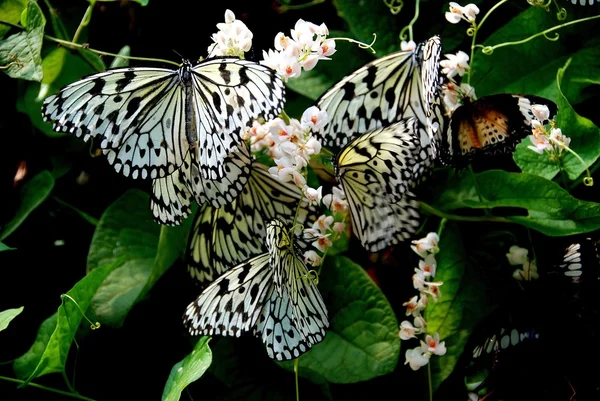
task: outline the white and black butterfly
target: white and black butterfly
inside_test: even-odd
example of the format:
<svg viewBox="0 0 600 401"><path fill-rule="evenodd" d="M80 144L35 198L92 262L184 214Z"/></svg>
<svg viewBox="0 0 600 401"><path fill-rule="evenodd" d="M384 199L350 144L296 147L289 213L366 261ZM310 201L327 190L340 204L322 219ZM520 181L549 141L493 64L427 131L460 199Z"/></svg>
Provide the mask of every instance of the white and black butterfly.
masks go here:
<svg viewBox="0 0 600 401"><path fill-rule="evenodd" d="M375 252L409 238L415 233L419 225L418 202L410 191L419 183L429 163L430 158L426 148L422 148L415 117L397 122L386 127L371 131L356 138L347 144L336 157L334 163L336 177L343 187L351 213L353 229L357 237L368 251Z"/></svg>
<svg viewBox="0 0 600 401"><path fill-rule="evenodd" d="M219 208L209 204L202 205L194 218L189 237L186 258L189 273L203 288L209 284L230 268L252 257L267 251L264 240L268 220L278 218L290 222L296 217L297 225L315 221L318 216L316 208L307 204L305 198L300 206L303 192L292 182L282 182L270 174L266 165L254 161L248 181L237 198ZM298 245L302 248L306 248L303 238L298 238Z"/></svg>
<svg viewBox="0 0 600 401"><path fill-rule="evenodd" d="M265 240L268 251L232 268L222 275L203 291L195 301L188 305L183 317L185 325L192 335L218 335L238 337L245 333L251 333L263 341L269 357L280 361L298 358L325 337L329 321L326 307L313 278L296 252L293 237L281 220L275 219L267 223Z"/></svg>
<svg viewBox="0 0 600 401"><path fill-rule="evenodd" d="M189 152L196 153L202 178L211 179L222 178L226 173L223 164L225 159L241 141L240 130L259 117L270 119L279 114L284 105L284 84L276 71L255 62L231 57L206 59L194 65L185 60L178 70L148 67L134 67L114 69L88 76L63 88L56 94L46 98L42 107L42 114L45 120L52 122L55 130L70 133L86 141L99 137L99 146L116 171L133 178L160 178L170 175L184 163Z"/></svg>
<svg viewBox="0 0 600 401"><path fill-rule="evenodd" d="M591 6L592 5L594 4L595 0L570 0L572 4L577 5L585 6L586 4Z"/></svg>
<svg viewBox="0 0 600 401"><path fill-rule="evenodd" d="M388 125L402 119L416 117L422 131L422 147L430 146L432 139L427 132L428 119L432 114L431 109L440 95L439 61L441 50L440 36L435 36L419 44L414 51L402 51L393 53L375 60L349 74L325 92L316 102L318 108L327 112L330 122L314 135L321 140L322 145L335 152L359 135Z"/></svg>
<svg viewBox="0 0 600 401"><path fill-rule="evenodd" d="M252 160L247 144L243 143L236 146L232 152L225 159L223 165L226 175L219 179L206 179L201 176L197 160L194 152L189 152L180 168L168 176L152 180L152 190L150 206L155 221L161 224L170 225L179 225L191 212L191 203L195 200L199 205L208 204L217 208L233 202L246 185L250 175Z"/></svg>
<svg viewBox="0 0 600 401"><path fill-rule="evenodd" d="M468 96L463 99L464 103L453 111L449 122L445 127L440 140L439 159L443 164L462 169L477 157L512 152L521 140L532 133L531 121L534 117L532 111L532 106L536 104L548 106L551 118L555 115L558 109L556 104L552 101L538 96L517 94L494 94L471 101Z"/></svg>

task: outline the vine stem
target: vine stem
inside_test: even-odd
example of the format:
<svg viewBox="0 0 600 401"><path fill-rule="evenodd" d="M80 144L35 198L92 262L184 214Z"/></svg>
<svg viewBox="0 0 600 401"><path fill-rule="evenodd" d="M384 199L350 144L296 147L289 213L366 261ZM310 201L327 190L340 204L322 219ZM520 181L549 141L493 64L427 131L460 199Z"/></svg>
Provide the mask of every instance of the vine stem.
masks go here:
<svg viewBox="0 0 600 401"><path fill-rule="evenodd" d="M456 221L477 222L486 222L509 223L515 223L508 219L501 217L489 217L483 216L481 217L463 216L447 213L441 211L422 201L420 201L420 208L428 213L439 217L448 220Z"/></svg>
<svg viewBox="0 0 600 401"><path fill-rule="evenodd" d="M413 18L406 27L405 27L401 30L400 35L399 34L401 40L405 40L406 36L405 32L408 30L409 34L408 38L409 40L413 40L413 32L412 27L416 21L417 21L419 16L420 0L416 0L415 3L415 14Z"/></svg>
<svg viewBox="0 0 600 401"><path fill-rule="evenodd" d="M77 393L73 393L38 384L30 382L26 382L22 380L3 376L0 376L0 380L2 380L16 383L29 386L40 389L71 397L76 398L82 400L91 401L95 401L94 399L83 396Z"/></svg>
<svg viewBox="0 0 600 401"><path fill-rule="evenodd" d="M478 30L480 29L486 20L490 15L493 11L509 0L502 0L493 6L485 15L481 20L479 24L473 23L472 26L473 30L471 50L470 61L471 65L473 65L473 61L475 53L475 49L479 46L476 45L476 39ZM471 78L471 71L468 72L467 82L470 86Z"/></svg>
<svg viewBox="0 0 600 401"><path fill-rule="evenodd" d="M294 367L295 383L296 397L296 401L300 401L299 392L298 372L299 368L299 361L297 357L295 360L294 358Z"/></svg>
<svg viewBox="0 0 600 401"><path fill-rule="evenodd" d="M498 48L513 45L517 45L525 43L539 36L545 36L549 33L554 31L577 23L584 22L600 18L600 15L593 16L584 18L577 20L572 21L550 28L526 38L518 41L508 42L502 43L494 46L490 46L476 45L476 47L480 47L486 49L490 49L487 51L493 51ZM552 40L556 40L556 38L554 39L546 38Z"/></svg>

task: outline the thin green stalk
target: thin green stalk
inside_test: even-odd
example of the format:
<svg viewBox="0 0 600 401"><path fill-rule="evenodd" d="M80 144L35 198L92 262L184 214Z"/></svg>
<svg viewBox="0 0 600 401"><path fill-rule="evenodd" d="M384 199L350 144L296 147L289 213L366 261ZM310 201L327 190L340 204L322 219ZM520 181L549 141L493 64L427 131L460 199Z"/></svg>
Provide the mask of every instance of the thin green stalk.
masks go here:
<svg viewBox="0 0 600 401"><path fill-rule="evenodd" d="M94 399L83 396L77 393L73 393L57 389L51 387L45 386L30 382L26 382L22 380L17 379L3 376L0 376L0 380L2 380L16 383L52 392L66 396L82 400L91 401L95 401Z"/></svg>
<svg viewBox="0 0 600 401"><path fill-rule="evenodd" d="M299 393L299 388L298 373L298 369L299 365L298 358L294 359L294 369L295 381L296 397L296 401L298 401L300 400Z"/></svg>
<svg viewBox="0 0 600 401"><path fill-rule="evenodd" d="M72 40L73 43L77 43L77 42L82 31L84 27L88 26L89 23L91 19L91 15L93 11L95 2L91 2L91 3L86 10L86 11L80 23L77 28Z"/></svg>
<svg viewBox="0 0 600 401"><path fill-rule="evenodd" d="M428 380L429 396L429 400L432 401L433 401L433 389L432 378L431 367L431 363L429 363L427 364L428 370Z"/></svg>
<svg viewBox="0 0 600 401"><path fill-rule="evenodd" d="M588 17L568 22L548 29L533 35L529 37L522 40L502 43L494 46L488 46L478 45L475 47L481 47L486 54L491 54L495 49L507 46L523 44L539 36L545 36L549 40L558 40L558 34L555 38L550 38L546 35L551 32L579 22L585 22L591 20L600 18L600 14L595 16Z"/></svg>
<svg viewBox="0 0 600 401"><path fill-rule="evenodd" d="M409 41L414 40L413 37L413 31L412 27L416 22L418 20L419 14L420 4L420 0L416 0L415 3L415 13L412 20L410 21L408 25L401 30L400 35L399 35L401 40L405 40L407 39L405 31L407 30L409 31L408 39Z"/></svg>
<svg viewBox="0 0 600 401"><path fill-rule="evenodd" d="M475 48L479 46L476 45L476 37L478 31L489 16L493 11L503 4L509 0L502 0L496 4L489 10L481 20L479 24L473 23L472 28L472 43L471 47L470 62L472 66L475 53ZM471 79L471 73L469 70L466 83L470 85Z"/></svg>
<svg viewBox="0 0 600 401"><path fill-rule="evenodd" d="M480 217L470 216L462 216L443 212L420 200L420 206L421 210L433 215L450 220L454 221L477 222L485 222L508 223L514 223L510 220L502 217L482 216Z"/></svg>
<svg viewBox="0 0 600 401"><path fill-rule="evenodd" d="M95 226L97 226L99 222L98 219L97 219L82 211L68 203L53 195L53 199L60 204L69 208L76 212L76 213L86 221Z"/></svg>

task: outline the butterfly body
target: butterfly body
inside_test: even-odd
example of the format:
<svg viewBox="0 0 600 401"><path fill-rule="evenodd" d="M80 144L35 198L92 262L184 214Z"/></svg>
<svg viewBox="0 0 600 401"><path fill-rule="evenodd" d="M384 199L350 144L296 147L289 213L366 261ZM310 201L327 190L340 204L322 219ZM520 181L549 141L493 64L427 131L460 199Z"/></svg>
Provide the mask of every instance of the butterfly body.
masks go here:
<svg viewBox="0 0 600 401"><path fill-rule="evenodd" d="M474 101L465 98L464 103L454 111L440 141L440 147L439 158L442 163L460 168L464 167L479 156L499 154L512 152L521 139L532 133L531 121L533 120L532 106L536 104L548 106L551 118L558 111L555 103L539 96L515 94L496 94L482 97Z"/></svg>
<svg viewBox="0 0 600 401"><path fill-rule="evenodd" d="M270 68L251 61L230 57L206 59L195 65L186 60L178 70L161 68L139 67L118 68L91 75L67 86L45 99L42 108L43 119L53 122L54 130L70 133L86 141L100 137L100 148L116 171L133 178L158 178L168 176L181 166L190 148L196 149L201 177L208 179L222 178L225 174L222 162L241 141L240 131L258 117L273 118L282 110L284 102L284 85L278 74Z"/></svg>

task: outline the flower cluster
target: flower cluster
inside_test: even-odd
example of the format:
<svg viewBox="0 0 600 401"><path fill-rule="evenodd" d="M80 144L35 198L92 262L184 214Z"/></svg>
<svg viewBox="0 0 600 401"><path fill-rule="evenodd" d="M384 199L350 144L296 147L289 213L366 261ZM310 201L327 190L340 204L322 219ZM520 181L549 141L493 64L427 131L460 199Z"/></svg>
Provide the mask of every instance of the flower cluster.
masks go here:
<svg viewBox="0 0 600 401"><path fill-rule="evenodd" d="M479 12L479 8L473 4L469 4L464 7L455 2L450 2L449 5L450 11L445 13L445 17L447 21L453 24L458 24L462 19L472 24L475 22L476 16Z"/></svg>
<svg viewBox="0 0 600 401"><path fill-rule="evenodd" d="M244 58L245 52L249 51L252 45L253 34L242 21L236 20L233 12L228 9L225 13L225 23L221 23L217 24L218 32L210 36L214 43L209 46L208 51L209 57L222 56L232 56Z"/></svg>
<svg viewBox="0 0 600 401"><path fill-rule="evenodd" d="M399 335L402 340L408 340L426 332L427 323L422 314L429 301L429 296L436 303L441 295L440 286L444 283L431 281L435 277L437 264L435 256L439 251L438 245L439 239L437 233L429 233L426 237L419 240L413 240L411 248L422 258L413 276L413 287L419 291L419 295L413 297L402 305L406 307L406 316L413 316L413 322L406 320L401 322ZM431 355L444 355L446 351L445 343L440 341L439 333L435 332L433 336L426 335L425 341L421 341L420 346L406 351L405 358L405 364L409 364L413 370L417 370L428 363Z"/></svg>
<svg viewBox="0 0 600 401"><path fill-rule="evenodd" d="M307 250L304 254L304 258L305 262L318 267L322 261L322 257L333 244L346 230L346 224L342 221L336 221L337 218L339 220L338 216L327 215L323 214L313 223L312 227L304 230L304 238L313 240L312 245L320 252L318 253L314 250Z"/></svg>
<svg viewBox="0 0 600 401"><path fill-rule="evenodd" d="M293 181L298 187L302 189L305 197L310 201L320 203L322 196L322 187L315 189L308 187L305 176L306 169L311 156L319 153L321 149L321 144L311 133L320 129L327 123L328 116L326 112L320 110L315 106L310 106L303 114L300 121L291 117L288 123L281 118L276 118L264 124L254 123L252 127L242 133L243 139L251 141L251 151L256 152L264 151L272 157L276 165L269 169L270 174L284 182Z"/></svg>
<svg viewBox="0 0 600 401"><path fill-rule="evenodd" d="M469 98L471 102L476 100L475 91L473 87L465 83L462 83L459 85L452 81L450 81L442 86L443 103L446 111L446 115L451 116L454 111L461 105L464 98Z"/></svg>
<svg viewBox="0 0 600 401"><path fill-rule="evenodd" d="M295 24L295 28L291 30L291 36L286 36L282 32L278 33L275 39L275 50L270 49L268 52L263 51L263 60L261 63L267 65L280 73L284 80L300 76L302 69L308 71L314 68L319 60L329 60L331 55L335 53L335 40L326 38L329 32L325 24L318 25L301 19Z"/></svg>
<svg viewBox="0 0 600 401"><path fill-rule="evenodd" d="M562 150L569 147L570 142L570 138L563 135L561 129L554 127L552 121L551 123L550 133L544 124L544 123L549 120L550 114L548 107L544 105L532 105L532 112L535 118L531 120L532 133L529 137L533 145L528 146L528 148L540 154L547 152L554 159L559 158L562 154Z"/></svg>
<svg viewBox="0 0 600 401"><path fill-rule="evenodd" d="M506 254L509 264L515 266L521 265L521 268L516 269L513 273L513 278L520 281L529 281L537 279L539 277L535 260L530 260L528 257L528 250L515 245L514 245L509 249L509 253Z"/></svg>

